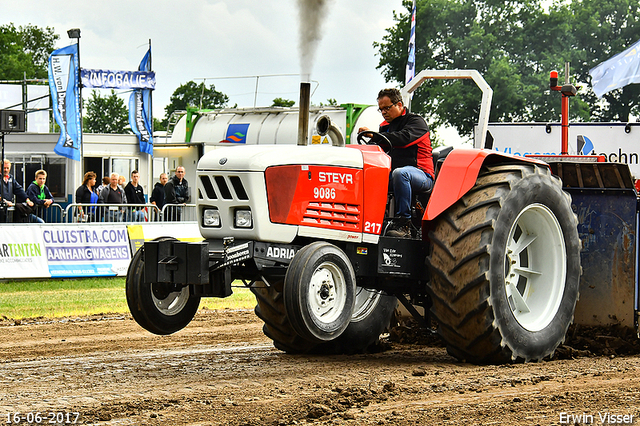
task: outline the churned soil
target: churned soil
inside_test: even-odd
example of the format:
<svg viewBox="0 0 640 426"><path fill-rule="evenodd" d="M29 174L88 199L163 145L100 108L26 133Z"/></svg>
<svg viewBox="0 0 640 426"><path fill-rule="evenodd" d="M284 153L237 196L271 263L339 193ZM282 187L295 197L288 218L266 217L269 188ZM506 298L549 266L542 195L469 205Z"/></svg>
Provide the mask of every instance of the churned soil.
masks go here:
<svg viewBox="0 0 640 426"><path fill-rule="evenodd" d="M15 413L43 413L39 423L31 414L32 424L49 424L53 414L78 413L77 424L126 425L417 425L543 425L640 424L640 353L636 334L621 330L570 329L568 342L557 351L553 359L537 363L509 365L481 366L461 363L450 357L437 337L404 325L393 328L374 353L348 356L288 355L275 349L262 332L262 322L250 311L200 311L186 329L169 336L155 336L140 328L129 315L108 315L50 320L44 319L24 321L0 320L0 424L12 423Z"/></svg>

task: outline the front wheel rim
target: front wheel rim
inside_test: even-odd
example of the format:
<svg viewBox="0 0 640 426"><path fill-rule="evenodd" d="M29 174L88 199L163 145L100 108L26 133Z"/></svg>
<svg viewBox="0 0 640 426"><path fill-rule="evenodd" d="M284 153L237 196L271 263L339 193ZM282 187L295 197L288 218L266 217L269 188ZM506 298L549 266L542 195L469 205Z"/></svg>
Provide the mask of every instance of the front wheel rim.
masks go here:
<svg viewBox="0 0 640 426"><path fill-rule="evenodd" d="M162 287L154 288L154 286L161 286L164 284L152 284L151 293L154 305L162 315L172 316L181 312L189 301L189 290L188 286L183 287L180 291L166 293Z"/></svg>
<svg viewBox="0 0 640 426"><path fill-rule="evenodd" d="M555 215L547 206L537 203L528 206L520 212L511 228L507 242L504 268L505 272L505 288L508 304L517 322L525 329L531 332L537 332L548 326L553 320L559 309L563 297L566 278L566 252L563 232Z"/></svg>
<svg viewBox="0 0 640 426"><path fill-rule="evenodd" d="M346 289L346 280L343 272L336 264L329 262L324 262L317 267L313 273L310 281L308 297L310 307L310 311L317 324L330 324L339 319L346 305L347 294Z"/></svg>

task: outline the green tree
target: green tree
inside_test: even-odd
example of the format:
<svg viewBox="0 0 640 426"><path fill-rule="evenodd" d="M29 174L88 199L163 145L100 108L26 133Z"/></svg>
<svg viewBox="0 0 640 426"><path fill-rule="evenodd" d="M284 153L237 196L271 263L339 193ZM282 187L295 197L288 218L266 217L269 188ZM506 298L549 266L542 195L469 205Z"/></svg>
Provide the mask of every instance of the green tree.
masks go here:
<svg viewBox="0 0 640 426"><path fill-rule="evenodd" d="M84 131L90 133L105 133L118 134L131 133L128 129L129 125L128 114L128 110L123 99L119 97L112 88L110 96L101 97L96 90L92 90L91 97L87 102L87 113L84 118L83 123Z"/></svg>
<svg viewBox="0 0 640 426"><path fill-rule="evenodd" d="M196 107L202 109L213 109L225 107L229 100L228 96L220 92L215 90L215 86L212 84L207 88L203 82L197 85L194 81L190 81L176 88L170 98L170 102L165 108L165 118L162 123L165 127L168 123L168 119L174 111L185 110L189 107Z"/></svg>
<svg viewBox="0 0 640 426"><path fill-rule="evenodd" d="M325 104L321 102L320 101L320 106L338 106L338 104L335 98L328 98L327 101L327 103Z"/></svg>
<svg viewBox="0 0 640 426"><path fill-rule="evenodd" d="M48 57L54 49L55 43L59 38L51 27L41 28L31 25L15 27L13 23L0 26L0 79L13 80L23 79L26 73L26 78L47 78L48 73L47 68Z"/></svg>
<svg viewBox="0 0 640 426"><path fill-rule="evenodd" d="M578 81L589 82L590 78L588 74L589 69L625 50L631 45L637 42L640 37L640 12L637 1L623 0L609 0L605 1L585 0L580 1L574 0L566 7L568 15L572 17L572 28L570 40L573 54L572 65L576 71ZM628 122L630 114L640 115L640 84L631 84L603 95L604 102L598 101L592 91L580 96L590 104L591 119L597 121L619 121Z"/></svg>
<svg viewBox="0 0 640 426"><path fill-rule="evenodd" d="M272 108L273 107L292 107L295 103L295 101L291 100L283 99L285 98L278 97L273 100Z"/></svg>
<svg viewBox="0 0 640 426"><path fill-rule="evenodd" d="M154 131L166 131L167 129L167 128L164 124L163 126L163 121L160 120L155 117L153 119L153 125Z"/></svg>
<svg viewBox="0 0 640 426"><path fill-rule="evenodd" d="M588 70L611 55L605 54L605 47L611 47L611 35L625 39L615 42L628 46L630 38L634 42L639 32L637 7L633 8L629 0L586 0L558 1L545 11L540 0L510 1L484 0L417 0L416 54L416 70L431 69L477 69L494 90L490 121L559 121L561 104L559 93L549 91L549 72L555 69L563 71L565 61L571 62L572 82L589 82ZM472 81L433 80L426 83L416 92L412 101L412 110L428 117L433 127L448 123L464 135L471 135L478 117L481 94ZM381 43L374 43L380 57L379 64L387 81L403 83L406 63L411 2L405 1L406 13L394 14L396 25L388 30ZM615 104L605 96L610 105L600 106L591 92L571 99L571 120L586 121L614 116L604 112ZM634 87L629 87L610 95L633 111L629 104L637 101L637 94L633 100ZM562 71L560 82L564 82L564 76ZM624 117L624 112L614 115Z"/></svg>

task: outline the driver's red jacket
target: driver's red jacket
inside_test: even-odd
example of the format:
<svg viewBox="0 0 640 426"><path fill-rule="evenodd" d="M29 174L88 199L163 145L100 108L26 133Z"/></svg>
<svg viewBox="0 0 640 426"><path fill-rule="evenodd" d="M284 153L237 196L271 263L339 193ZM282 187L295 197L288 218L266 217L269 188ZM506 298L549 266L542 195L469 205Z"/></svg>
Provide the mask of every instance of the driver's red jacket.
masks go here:
<svg viewBox="0 0 640 426"><path fill-rule="evenodd" d="M429 128L425 120L419 115L407 112L406 107L403 114L395 119L390 123L385 121L380 125L379 132L384 134L389 140L393 147L389 155L392 161L392 170L409 165L419 168L434 178L434 167L433 162Z"/></svg>

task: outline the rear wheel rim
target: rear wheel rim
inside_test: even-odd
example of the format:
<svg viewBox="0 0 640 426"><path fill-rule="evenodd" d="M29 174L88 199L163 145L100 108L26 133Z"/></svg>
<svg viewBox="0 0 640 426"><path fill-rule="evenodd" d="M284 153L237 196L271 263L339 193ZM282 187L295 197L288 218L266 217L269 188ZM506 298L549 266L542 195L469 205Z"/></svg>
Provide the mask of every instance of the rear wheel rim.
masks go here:
<svg viewBox="0 0 640 426"><path fill-rule="evenodd" d="M346 287L346 280L343 272L338 266L331 262L324 262L315 269L312 275L308 289L308 297L310 308L310 312L313 317L315 322L319 324L331 324L339 318L345 308L347 296Z"/></svg>
<svg viewBox="0 0 640 426"><path fill-rule="evenodd" d="M516 320L523 328L531 332L537 332L551 324L560 306L563 296L566 277L566 252L563 233L557 218L549 208L544 205L535 203L528 206L520 212L511 228L507 242L505 260L505 290L510 309Z"/></svg>
<svg viewBox="0 0 640 426"><path fill-rule="evenodd" d="M368 317L370 314L376 307L381 296L381 292L366 289L362 287L356 287L354 310L352 316L351 321L356 322L360 321Z"/></svg>

